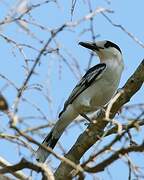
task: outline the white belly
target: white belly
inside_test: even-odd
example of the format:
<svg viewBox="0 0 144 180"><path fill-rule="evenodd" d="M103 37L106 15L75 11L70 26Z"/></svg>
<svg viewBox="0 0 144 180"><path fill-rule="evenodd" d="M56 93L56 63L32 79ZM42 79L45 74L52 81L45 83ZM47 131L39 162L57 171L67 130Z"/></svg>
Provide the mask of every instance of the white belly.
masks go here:
<svg viewBox="0 0 144 180"><path fill-rule="evenodd" d="M96 82L84 91L81 93L73 103L73 105L77 112L81 113L82 112L89 112L94 111L98 109L109 102L118 87L119 81L119 79L114 79L110 81L107 80L109 79L103 79L102 83L101 80L96 81Z"/></svg>

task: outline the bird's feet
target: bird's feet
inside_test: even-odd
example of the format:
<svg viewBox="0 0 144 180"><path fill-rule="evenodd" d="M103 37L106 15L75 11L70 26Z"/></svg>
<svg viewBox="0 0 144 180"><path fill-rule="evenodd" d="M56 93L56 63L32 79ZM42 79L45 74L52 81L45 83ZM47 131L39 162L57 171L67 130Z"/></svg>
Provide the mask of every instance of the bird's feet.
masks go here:
<svg viewBox="0 0 144 180"><path fill-rule="evenodd" d="M94 123L93 122L86 114L82 113L80 115L85 119L89 122L86 122L85 124L87 127L90 123Z"/></svg>

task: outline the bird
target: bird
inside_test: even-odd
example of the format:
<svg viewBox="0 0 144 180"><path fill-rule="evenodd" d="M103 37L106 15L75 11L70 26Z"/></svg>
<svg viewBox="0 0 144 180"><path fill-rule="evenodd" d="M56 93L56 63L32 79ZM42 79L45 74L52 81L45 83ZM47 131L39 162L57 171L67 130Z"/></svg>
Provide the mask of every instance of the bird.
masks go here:
<svg viewBox="0 0 144 180"><path fill-rule="evenodd" d="M67 126L75 119L80 115L87 120L91 122L87 114L98 110L108 103L115 93L118 87L124 67L123 57L122 52L118 45L111 41L103 40L104 41L86 42L79 42L79 45L93 51L94 54L99 57L100 63L92 67L88 70L77 84L64 104L64 108L59 114L58 120L55 125L50 132L43 141L42 144L53 149L63 133ZM50 154L50 153L40 146L39 146L36 152L36 161L44 163Z"/></svg>

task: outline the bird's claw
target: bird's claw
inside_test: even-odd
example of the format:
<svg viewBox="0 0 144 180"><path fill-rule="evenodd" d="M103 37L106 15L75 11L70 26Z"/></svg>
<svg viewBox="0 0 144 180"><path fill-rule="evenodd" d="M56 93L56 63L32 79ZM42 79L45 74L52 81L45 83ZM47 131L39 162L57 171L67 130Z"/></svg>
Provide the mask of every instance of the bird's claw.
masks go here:
<svg viewBox="0 0 144 180"><path fill-rule="evenodd" d="M85 126L89 126L90 122L85 122L84 124Z"/></svg>

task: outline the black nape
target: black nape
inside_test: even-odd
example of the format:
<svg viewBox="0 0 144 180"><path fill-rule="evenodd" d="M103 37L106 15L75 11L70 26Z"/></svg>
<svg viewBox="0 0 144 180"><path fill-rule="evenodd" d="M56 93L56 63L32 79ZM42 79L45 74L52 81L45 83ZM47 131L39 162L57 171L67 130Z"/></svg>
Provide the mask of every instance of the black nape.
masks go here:
<svg viewBox="0 0 144 180"><path fill-rule="evenodd" d="M104 45L105 48L112 47L116 48L122 55L122 52L118 45L117 45L114 43L110 41L106 41L106 43Z"/></svg>

